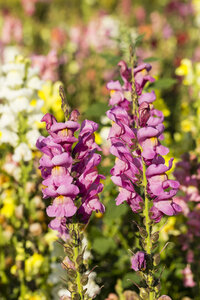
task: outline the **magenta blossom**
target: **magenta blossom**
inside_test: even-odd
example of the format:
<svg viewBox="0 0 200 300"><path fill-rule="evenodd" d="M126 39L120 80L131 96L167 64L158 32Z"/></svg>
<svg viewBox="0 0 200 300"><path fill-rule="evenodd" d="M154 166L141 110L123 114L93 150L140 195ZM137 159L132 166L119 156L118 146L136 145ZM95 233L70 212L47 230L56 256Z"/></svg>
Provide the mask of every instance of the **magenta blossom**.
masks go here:
<svg viewBox="0 0 200 300"><path fill-rule="evenodd" d="M119 188L119 194L115 201L118 206L125 201L129 204L133 212L139 212L142 208L143 204L143 200L137 188L141 183L143 179L143 163L146 167L147 191L149 197L154 201L151 210L151 217L155 222L159 222L163 215L171 216L181 211L180 206L172 200L176 194L179 187L178 181L168 179L166 172L171 169L173 158L169 162L169 168L165 164L164 155L168 154L169 150L159 142L163 139L164 124L163 123L164 117L162 112L153 107L153 103L156 99L155 92L143 92L143 88L148 81L153 83L154 79L149 74L145 74L144 71L149 72L152 67L148 64L144 64L140 65L134 69L134 74L135 86L137 97L137 102L135 105L138 112L131 110L131 92L132 88L131 77L131 70L127 67L126 62L122 61L118 64L121 68L121 76L124 83L122 86L119 81L112 81L107 84L111 97L109 103L112 107L107 113L108 118L112 121L112 128L110 129L109 138L111 142L110 152L116 157L115 165L111 170L112 180Z"/></svg>
<svg viewBox="0 0 200 300"><path fill-rule="evenodd" d="M142 271L140 270L144 271L146 268L146 253L141 251L138 251L133 257L132 255L131 262L131 268L135 271Z"/></svg>
<svg viewBox="0 0 200 300"><path fill-rule="evenodd" d="M95 142L94 132L98 129L98 125L94 122L86 120L82 123L78 139L74 137L74 133L80 128L79 124L75 121L78 115L77 111L73 111L67 121L63 123L58 123L53 115L47 114L42 119L46 124L46 128L49 134L49 137L40 137L37 142L37 148L44 154L40 160L40 168L43 179L43 184L45 187L43 190L43 198L54 198L52 204L47 207L47 215L56 218L50 222L50 227L58 231L61 237L68 234L62 230L68 218L75 216L81 220L87 222L93 211L97 211L104 212L104 206L99 200L98 194L102 191L103 186L100 180L106 178L98 173L97 167L101 160L101 156L94 152L102 150ZM77 141L77 143L72 151L72 147Z"/></svg>

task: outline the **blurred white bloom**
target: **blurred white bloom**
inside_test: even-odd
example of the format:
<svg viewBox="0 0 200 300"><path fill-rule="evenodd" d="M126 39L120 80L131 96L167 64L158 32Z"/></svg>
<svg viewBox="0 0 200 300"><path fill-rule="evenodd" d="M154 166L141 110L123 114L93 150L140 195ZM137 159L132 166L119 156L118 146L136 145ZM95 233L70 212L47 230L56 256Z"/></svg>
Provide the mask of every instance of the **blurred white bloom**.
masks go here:
<svg viewBox="0 0 200 300"><path fill-rule="evenodd" d="M30 145L31 149L37 148L36 147L35 145L37 140L41 134L40 133L37 129L33 129L33 130L28 131L26 135L27 140L29 145Z"/></svg>
<svg viewBox="0 0 200 300"><path fill-rule="evenodd" d="M102 128L99 134L100 134L101 137L104 143L109 143L108 138L109 133L110 131L110 127L106 126Z"/></svg>
<svg viewBox="0 0 200 300"><path fill-rule="evenodd" d="M16 113L20 112L25 111L27 110L29 106L29 102L28 98L21 96L22 97L18 97L12 102L12 106L10 107L12 111L14 111Z"/></svg>
<svg viewBox="0 0 200 300"><path fill-rule="evenodd" d="M42 83L40 79L36 76L31 77L28 81L27 79L27 86L32 89L36 89L38 90L42 88Z"/></svg>
<svg viewBox="0 0 200 300"><path fill-rule="evenodd" d="M87 292L88 296L92 298L98 294L99 294L101 289L100 288L95 282L95 278L97 274L95 272L91 272L89 275L89 277L88 284L84 287L87 288Z"/></svg>
<svg viewBox="0 0 200 300"><path fill-rule="evenodd" d="M62 289L58 291L58 296L61 297L65 297L63 296L67 297L70 297L71 295L70 291L69 291L66 289Z"/></svg>
<svg viewBox="0 0 200 300"><path fill-rule="evenodd" d="M3 55L3 62L6 63L12 62L15 58L15 56L19 55L20 54L20 50L15 46L8 46L4 48Z"/></svg>
<svg viewBox="0 0 200 300"><path fill-rule="evenodd" d="M92 258L92 255L90 251L88 249L87 251L88 247L88 242L86 237L84 236L83 240L82 241L82 249L86 248L86 249L84 252L83 259L85 260L89 260L87 259Z"/></svg>
<svg viewBox="0 0 200 300"><path fill-rule="evenodd" d="M111 126L111 120L105 115L106 116L101 116L100 120L103 125L105 125L110 124Z"/></svg>
<svg viewBox="0 0 200 300"><path fill-rule="evenodd" d="M14 132L10 130L6 129L1 129L0 134L0 143L8 143L12 146L15 147L18 143L18 139L19 139L17 134Z"/></svg>
<svg viewBox="0 0 200 300"><path fill-rule="evenodd" d="M19 146L16 147L14 152L13 159L14 161L19 162L22 160L26 161L30 161L32 158L32 152L26 143L20 143Z"/></svg>
<svg viewBox="0 0 200 300"><path fill-rule="evenodd" d="M0 128L1 134L0 143L8 143L15 148L19 140L18 135L22 125L24 126L23 131L24 133L25 143L20 144L15 151L14 158L16 162L23 158L26 162L32 158L31 149L35 149L35 142L39 136L38 125L43 115L41 111L43 104L43 100L38 98L38 91L42 88L43 82L38 75L38 71L30 66L30 61L20 56L16 56L12 62L6 63L0 67L0 98L3 102L0 106Z"/></svg>

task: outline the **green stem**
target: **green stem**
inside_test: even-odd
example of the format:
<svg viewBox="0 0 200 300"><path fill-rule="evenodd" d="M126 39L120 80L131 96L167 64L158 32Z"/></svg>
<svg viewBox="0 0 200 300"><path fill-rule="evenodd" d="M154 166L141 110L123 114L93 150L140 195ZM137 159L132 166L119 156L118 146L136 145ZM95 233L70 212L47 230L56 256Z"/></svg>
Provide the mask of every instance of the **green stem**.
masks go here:
<svg viewBox="0 0 200 300"><path fill-rule="evenodd" d="M79 246L75 246L77 247L74 247L74 260L77 274L76 281L78 292L80 296L80 299L82 300L84 299L83 294L83 287L81 281L81 275L78 269L79 267L78 263L77 265L77 260L79 253Z"/></svg>
<svg viewBox="0 0 200 300"><path fill-rule="evenodd" d="M143 170L143 182L145 198L145 205L144 212L145 220L145 224L147 235L146 240L145 238L146 244L146 250L147 254L151 254L151 236L150 227L149 208L149 201L147 193L147 185L146 170L146 166L144 161L142 158Z"/></svg>
<svg viewBox="0 0 200 300"><path fill-rule="evenodd" d="M147 236L145 240L146 246L146 251L148 255L151 255L151 249L152 245L151 238L151 233L150 220L149 213L150 205L147 192L147 185L146 170L146 166L144 161L142 157L143 173L143 182L145 198L145 205L144 212L145 222L145 226L147 234ZM150 288L151 289L153 281L153 277L150 270L150 272L148 275L148 284ZM150 290L149 295L149 300L154 300L155 298L155 292Z"/></svg>

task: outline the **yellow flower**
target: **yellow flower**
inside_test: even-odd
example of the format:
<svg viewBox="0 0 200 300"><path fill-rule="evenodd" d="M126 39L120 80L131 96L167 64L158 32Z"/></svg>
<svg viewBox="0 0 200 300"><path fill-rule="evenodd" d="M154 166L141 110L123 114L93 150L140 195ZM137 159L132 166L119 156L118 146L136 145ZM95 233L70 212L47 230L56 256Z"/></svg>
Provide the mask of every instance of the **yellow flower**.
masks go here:
<svg viewBox="0 0 200 300"><path fill-rule="evenodd" d="M94 133L95 137L95 142L99 145L103 144L101 143L103 142L101 137L99 133L96 132Z"/></svg>
<svg viewBox="0 0 200 300"><path fill-rule="evenodd" d="M3 200L3 206L0 211L2 215L3 215L7 218L9 218L14 214L15 206L15 201L13 197L12 199L12 191L8 190L6 191L6 195L4 199Z"/></svg>
<svg viewBox="0 0 200 300"><path fill-rule="evenodd" d="M186 59L182 59L181 62L180 66L175 70L175 74L179 76L184 76L183 84L186 85L191 85L193 83L194 77L192 63L190 60L185 58Z"/></svg>
<svg viewBox="0 0 200 300"><path fill-rule="evenodd" d="M36 253L35 252L32 256L25 260L25 273L28 277L33 275L37 275L44 261L44 257L40 254Z"/></svg>
<svg viewBox="0 0 200 300"><path fill-rule="evenodd" d="M53 244L58 238L55 232L56 231L51 230L51 231L46 234L45 233L44 239L46 243L50 246L54 245Z"/></svg>
<svg viewBox="0 0 200 300"><path fill-rule="evenodd" d="M191 125L193 125L191 121L189 120L183 120L181 123L181 127L182 131L187 132L191 132L193 126Z"/></svg>
<svg viewBox="0 0 200 300"><path fill-rule="evenodd" d="M53 83L50 81L48 81L42 86L42 90L39 91L38 94L39 97L44 100L44 105L41 112L46 113L48 110L49 112L51 109L58 121L63 119L63 114L61 110L61 99L59 95L59 86L63 84L62 83L58 81L58 82Z"/></svg>

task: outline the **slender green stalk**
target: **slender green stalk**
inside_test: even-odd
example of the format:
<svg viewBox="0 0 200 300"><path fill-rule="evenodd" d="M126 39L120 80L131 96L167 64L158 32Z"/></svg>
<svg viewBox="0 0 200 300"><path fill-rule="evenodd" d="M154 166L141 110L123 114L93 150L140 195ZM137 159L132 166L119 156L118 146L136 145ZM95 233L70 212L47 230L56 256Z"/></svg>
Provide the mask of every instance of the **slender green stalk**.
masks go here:
<svg viewBox="0 0 200 300"><path fill-rule="evenodd" d="M151 255L152 242L151 241L151 230L149 213L150 207L150 203L148 198L147 189L146 167L143 157L141 156L143 168L143 182L142 182L144 189L145 206L143 212L145 219L145 227L147 235L146 234L145 243L145 248L147 255ZM133 114L135 118L135 126L138 130L139 126L138 121L139 117L138 108L138 96L136 90L134 74L134 64L135 58L134 49L130 48L131 54L131 70L132 80L131 78L132 86L132 90L131 94L133 109ZM155 298L155 294L152 290L153 279L152 272L153 271L149 270L149 274L147 276L147 283L150 290L148 295L149 299L150 300L154 300ZM140 145L138 144L140 150L143 151Z"/></svg>
<svg viewBox="0 0 200 300"><path fill-rule="evenodd" d="M79 265L77 261L77 259L79 255L79 243L78 245L74 247L74 261L76 269L76 271L77 275L75 280L77 285L77 291L80 296L80 299L82 300L84 299L83 292L83 287L81 281L81 275L79 271Z"/></svg>

